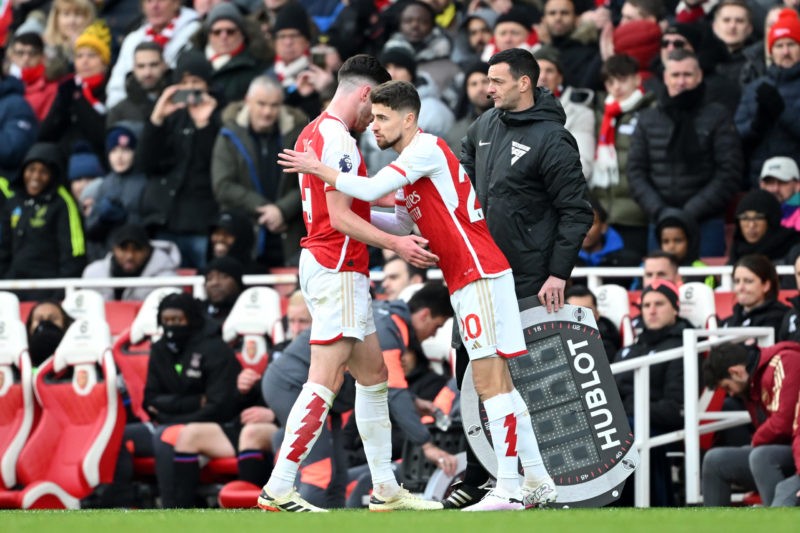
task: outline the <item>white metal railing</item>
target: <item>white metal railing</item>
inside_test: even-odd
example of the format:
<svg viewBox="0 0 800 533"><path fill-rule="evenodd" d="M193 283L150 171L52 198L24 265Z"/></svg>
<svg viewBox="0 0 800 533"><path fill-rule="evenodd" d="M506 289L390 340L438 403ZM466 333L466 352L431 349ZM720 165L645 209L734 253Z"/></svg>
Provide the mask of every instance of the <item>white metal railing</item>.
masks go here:
<svg viewBox="0 0 800 533"><path fill-rule="evenodd" d="M124 288L137 287L192 286L196 294L202 294L203 275L148 278L107 278L99 279L63 278L32 280L0 280L0 290L51 289L65 288L67 292L81 288L114 287ZM578 267L573 270L571 278L586 279L586 285L593 291L604 283L613 283L614 278L627 278L642 277L644 268L639 267ZM721 282L716 291L732 291L732 266L724 266L690 267L680 267L679 272L683 277L695 277L718 276ZM296 274L261 274L244 276L244 285L268 285L294 283L298 280ZM795 273L792 265L780 265L776 267L779 276L791 276ZM443 279L440 269L430 269L427 273L429 279ZM383 278L383 271L370 271L370 278L379 283Z"/></svg>
<svg viewBox="0 0 800 533"><path fill-rule="evenodd" d="M701 504L700 483L700 452L699 441L700 435L748 423L750 419L746 412L699 412L698 403L699 379L698 375L699 353L726 342L737 342L754 337L762 347L774 344L774 329L767 327L751 327L753 328L686 329L683 333L683 346L649 355L611 364L612 373L617 374L628 371L634 371L634 444L640 453L640 464L635 473L635 507L648 507L650 502L650 449L669 443L683 441L685 449L685 484L686 504L691 505ZM650 366L683 358L684 376L684 429L650 437ZM701 426L700 421L712 421ZM705 341L698 340L707 337Z"/></svg>

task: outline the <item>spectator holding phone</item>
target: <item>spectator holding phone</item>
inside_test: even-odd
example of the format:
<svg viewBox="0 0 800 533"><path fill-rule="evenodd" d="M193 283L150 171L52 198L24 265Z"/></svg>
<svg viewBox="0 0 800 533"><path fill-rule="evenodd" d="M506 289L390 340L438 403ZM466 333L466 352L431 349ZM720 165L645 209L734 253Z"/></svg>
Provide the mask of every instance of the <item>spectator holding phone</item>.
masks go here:
<svg viewBox="0 0 800 533"><path fill-rule="evenodd" d="M155 233L156 238L174 242L180 248L183 267L201 268L205 265L207 241L207 221L217 214L217 206L212 192L210 170L213 147L220 125L218 101L208 92L213 69L200 51L188 51L180 56L174 75L177 83L166 88L158 100L144 128L139 148L142 166L148 180L142 199L143 223Z"/></svg>

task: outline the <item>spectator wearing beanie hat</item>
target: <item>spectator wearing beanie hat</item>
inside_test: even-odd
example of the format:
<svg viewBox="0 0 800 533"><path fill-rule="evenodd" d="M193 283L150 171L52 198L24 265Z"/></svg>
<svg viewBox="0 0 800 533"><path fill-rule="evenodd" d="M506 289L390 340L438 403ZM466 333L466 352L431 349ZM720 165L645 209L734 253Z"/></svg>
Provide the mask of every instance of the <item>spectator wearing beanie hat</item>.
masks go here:
<svg viewBox="0 0 800 533"><path fill-rule="evenodd" d="M463 69L479 61L484 50L492 39L492 34L498 14L490 8L480 8L470 13L466 14L454 41L452 60Z"/></svg>
<svg viewBox="0 0 800 533"><path fill-rule="evenodd" d="M800 164L800 132L797 127L800 122L800 20L796 11L788 8L781 11L777 21L770 30L767 37L768 52L772 62L765 75L754 80L745 87L735 118L736 126L750 155L748 187L758 188L759 174L763 164L768 158L778 154L789 154Z"/></svg>
<svg viewBox="0 0 800 533"><path fill-rule="evenodd" d="M284 89L284 104L296 107L310 117L316 117L321 111L321 99L320 94L334 82L334 75L327 70L312 64L309 57L310 47L316 33L316 27L312 33L313 23L305 9L300 3L289 2L278 11L272 31L276 56L273 66L267 70L267 74L280 82Z"/></svg>
<svg viewBox="0 0 800 533"><path fill-rule="evenodd" d="M112 243L110 238L116 228L124 224L143 224L141 199L147 180L145 175L134 168L134 162L137 144L137 136L131 125L120 123L111 128L106 137L106 148L110 171L105 177L95 195L94 205L86 220L86 232L88 237L96 242L103 242L105 251L109 249Z"/></svg>
<svg viewBox="0 0 800 533"><path fill-rule="evenodd" d="M90 151L88 146L82 145L78 145L70 157L68 167L68 178L71 192L76 200L80 198L83 191L89 184L105 175L105 171L98 158L94 153ZM80 205L85 216L91 209L91 203Z"/></svg>
<svg viewBox="0 0 800 533"><path fill-rule="evenodd" d="M683 330L692 325L679 317L679 290L672 282L665 280L654 280L642 293L642 320L644 328L634 344L624 348L617 353L615 361L627 360L683 346ZM683 414L684 380L683 359L678 359L652 366L650 370L650 409L651 434L656 435L682 428L684 424ZM651 450L651 505L664 507L675 504L671 487L670 466L666 457L667 447L659 447ZM634 401L633 372L626 372L615 376L625 410L629 418L634 416ZM632 490L624 490L620 502L624 505L633 503Z"/></svg>
<svg viewBox="0 0 800 533"><path fill-rule="evenodd" d="M156 42L163 50L163 58L169 68L174 68L180 54L201 26L197 12L187 7L182 7L180 0L166 0L162 2L141 2L144 20L141 26L127 35L122 43L109 80L107 92L107 105L110 109L126 97L126 77L133 70L135 50L141 42Z"/></svg>
<svg viewBox="0 0 800 533"><path fill-rule="evenodd" d="M239 296L244 291L244 284L243 280L244 268L238 260L228 255L211 260L205 269L205 281L204 286L207 298L204 302L204 308L208 316L222 324L226 319Z"/></svg>
<svg viewBox="0 0 800 533"><path fill-rule="evenodd" d="M757 189L749 192L741 199L736 209L736 224L729 257L729 264L733 264L744 255L755 254L761 254L767 257L776 264L789 264L793 258L789 257L791 248L800 242L800 233L781 225L781 206L777 198L771 193L765 190Z"/></svg>
<svg viewBox="0 0 800 533"><path fill-rule="evenodd" d="M137 277L147 278L176 276L180 261L180 253L172 242L151 240L143 226L135 224L125 224L114 229L109 240L111 250L102 258L92 262L84 269L82 277L87 279ZM128 288L101 288L97 289L107 301L114 300L140 301L145 299L156 287L130 287Z"/></svg>
<svg viewBox="0 0 800 533"><path fill-rule="evenodd" d="M142 170L149 178L142 199L143 223L154 232L156 238L174 242L180 247L183 268L203 268L206 258L206 235L208 218L216 215L218 209L213 195L211 181L211 160L214 143L220 127L220 108L216 99L208 93L212 68L201 51L190 50L181 54L174 73L177 84L166 88L158 100L139 140L139 147Z"/></svg>
<svg viewBox="0 0 800 533"><path fill-rule="evenodd" d="M88 142L97 157L102 158L104 154L105 119L106 109L104 104L107 72L110 60L111 34L103 21L94 21L75 41L75 76L60 83L54 103L42 124L39 140L59 143L66 155L70 149L78 140Z"/></svg>
<svg viewBox="0 0 800 533"><path fill-rule="evenodd" d="M491 40L484 49L481 55L482 61L488 61L495 53L512 48L522 48L532 52L538 48L538 36L532 25L532 18L526 10L518 5L507 12L498 16L492 30L492 36Z"/></svg>
<svg viewBox="0 0 800 533"><path fill-rule="evenodd" d="M250 81L265 69L266 65L254 57L250 50L248 33L244 17L234 3L224 2L213 7L206 17L203 30L198 36L201 41L206 40L200 46L213 69L211 85L220 89L228 102L240 101L245 97Z"/></svg>
<svg viewBox="0 0 800 533"><path fill-rule="evenodd" d="M426 72L417 69L417 63L411 51L402 46L390 48L385 48L378 58L389 73L392 79L396 81L406 81L415 85L420 98L421 106L419 116L419 127L428 133L441 137L449 133L455 122L454 115L441 98L438 87ZM392 150L382 150L378 147L373 131L368 128L360 137L359 144L368 169L372 173L376 172L393 161L396 157L396 153Z"/></svg>

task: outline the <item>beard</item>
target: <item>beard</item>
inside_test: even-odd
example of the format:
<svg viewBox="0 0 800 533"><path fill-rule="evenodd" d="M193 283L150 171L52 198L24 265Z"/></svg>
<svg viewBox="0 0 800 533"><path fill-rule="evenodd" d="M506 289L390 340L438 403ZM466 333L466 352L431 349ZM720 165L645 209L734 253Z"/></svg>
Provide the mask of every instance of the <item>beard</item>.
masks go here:
<svg viewBox="0 0 800 533"><path fill-rule="evenodd" d="M378 145L381 150L384 150L388 148L393 148L401 140L402 136L401 134L397 134L393 139L388 139L390 138L384 136L381 141L376 140Z"/></svg>

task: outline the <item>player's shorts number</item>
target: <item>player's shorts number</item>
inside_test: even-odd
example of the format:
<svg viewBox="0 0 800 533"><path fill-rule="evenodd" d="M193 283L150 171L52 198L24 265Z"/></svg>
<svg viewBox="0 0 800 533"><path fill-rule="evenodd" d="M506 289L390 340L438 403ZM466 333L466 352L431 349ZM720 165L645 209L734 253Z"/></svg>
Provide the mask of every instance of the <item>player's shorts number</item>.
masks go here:
<svg viewBox="0 0 800 533"><path fill-rule="evenodd" d="M462 330L466 335L468 339L477 339L482 334L482 328L479 316L473 313L460 320Z"/></svg>

